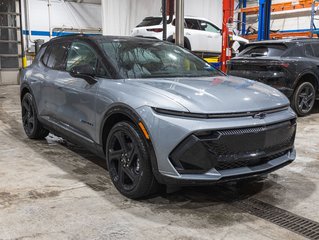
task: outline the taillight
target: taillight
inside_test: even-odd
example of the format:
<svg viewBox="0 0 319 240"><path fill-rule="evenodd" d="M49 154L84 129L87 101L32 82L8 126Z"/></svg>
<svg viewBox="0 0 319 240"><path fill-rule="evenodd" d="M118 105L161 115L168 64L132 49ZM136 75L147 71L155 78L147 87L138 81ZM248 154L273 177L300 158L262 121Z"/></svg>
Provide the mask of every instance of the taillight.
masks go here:
<svg viewBox="0 0 319 240"><path fill-rule="evenodd" d="M152 29L147 29L147 31L149 31L159 33L163 31L163 29L161 28L150 28Z"/></svg>
<svg viewBox="0 0 319 240"><path fill-rule="evenodd" d="M284 63L280 64L281 67L288 68L289 67L289 63Z"/></svg>

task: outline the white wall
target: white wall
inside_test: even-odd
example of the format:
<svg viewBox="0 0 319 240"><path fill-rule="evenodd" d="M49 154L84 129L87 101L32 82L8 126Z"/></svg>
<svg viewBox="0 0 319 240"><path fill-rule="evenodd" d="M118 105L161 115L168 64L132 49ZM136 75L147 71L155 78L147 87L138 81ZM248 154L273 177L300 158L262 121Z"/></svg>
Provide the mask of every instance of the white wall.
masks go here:
<svg viewBox="0 0 319 240"><path fill-rule="evenodd" d="M51 23L52 27L94 28L102 28L102 21L104 26L104 30L106 34L119 35L130 35L132 29L143 20L147 16L161 16L161 0L102 0L103 11L101 5L84 3L68 2L61 0L51 0ZM222 24L222 0L185 0L185 15L199 16L204 17L210 20L220 27ZM47 0L28 0L30 13L30 27L32 31L40 31L49 33L49 24ZM35 36L31 35L31 40L40 39L49 40L49 36ZM26 30L24 11L25 7L24 0L22 0L23 4L23 30ZM102 20L102 10L106 19ZM29 46L34 45L30 41Z"/></svg>
<svg viewBox="0 0 319 240"><path fill-rule="evenodd" d="M198 16L206 18L211 21L219 27L221 28L222 26L222 0L185 0L185 15Z"/></svg>
<svg viewBox="0 0 319 240"><path fill-rule="evenodd" d="M108 35L130 35L131 30L147 16L161 16L161 1L159 0L152 1L148 0L102 0L102 18L103 34Z"/></svg>
<svg viewBox="0 0 319 240"><path fill-rule="evenodd" d="M101 6L96 4L81 3L69 2L65 2L61 0L51 0L51 27L72 27L76 29L91 28L101 28ZM49 31L49 25L48 10L47 1L43 0L29 0L29 11L30 27L31 31L36 31L38 35L42 32L46 32L46 35ZM32 35L30 40L40 39L49 40L49 36L37 35ZM23 18L23 30L27 29L25 22L25 14L24 10L26 6L24 1L21 2L24 2L22 8ZM33 45L30 41L30 46Z"/></svg>
<svg viewBox="0 0 319 240"><path fill-rule="evenodd" d="M104 34L109 35L130 35L131 30L138 24L147 16L161 16L161 0L102 0L102 8L104 13L102 22ZM185 15L199 16L204 17L212 21L221 28L222 22L222 0L185 0Z"/></svg>

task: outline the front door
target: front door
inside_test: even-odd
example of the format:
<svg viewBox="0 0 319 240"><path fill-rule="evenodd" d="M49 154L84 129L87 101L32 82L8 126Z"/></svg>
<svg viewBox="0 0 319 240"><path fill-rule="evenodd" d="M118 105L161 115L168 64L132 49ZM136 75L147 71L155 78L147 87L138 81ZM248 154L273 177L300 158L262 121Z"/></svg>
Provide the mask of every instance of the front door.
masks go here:
<svg viewBox="0 0 319 240"><path fill-rule="evenodd" d="M96 103L96 95L100 80L96 79L96 82L89 82L83 78L73 77L70 73L74 67L79 66L89 65L96 69L98 62L98 58L95 52L86 42L77 41L72 43L67 54L65 71L60 71L55 84L56 93L55 96L55 100L58 107L57 109L59 118L58 120L62 123L72 132L81 136L83 139L91 142L95 135Z"/></svg>
<svg viewBox="0 0 319 240"><path fill-rule="evenodd" d="M222 36L220 30L215 26L207 21L199 20L200 26L203 33L204 38L203 39L203 45L206 50L206 52L217 53L221 53L222 45Z"/></svg>

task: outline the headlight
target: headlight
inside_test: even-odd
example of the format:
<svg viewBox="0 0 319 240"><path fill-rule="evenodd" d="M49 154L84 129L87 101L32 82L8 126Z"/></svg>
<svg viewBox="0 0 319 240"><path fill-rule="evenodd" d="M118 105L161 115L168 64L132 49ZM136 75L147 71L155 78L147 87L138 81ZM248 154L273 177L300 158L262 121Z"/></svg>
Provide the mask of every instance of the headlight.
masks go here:
<svg viewBox="0 0 319 240"><path fill-rule="evenodd" d="M153 107L152 109L157 113L165 115L178 116L184 117L199 118L208 118L208 114L193 113L181 111L170 110L158 108Z"/></svg>
<svg viewBox="0 0 319 240"><path fill-rule="evenodd" d="M247 117L253 117L257 114L263 113L268 114L274 113L282 111L286 111L288 109L289 105L285 105L287 106L283 106L276 108L265 110L247 112L227 113L218 113L214 114L200 113L193 113L181 111L170 110L152 107L153 111L154 111L159 114L174 116L185 117L192 118L207 119L222 118L226 118Z"/></svg>

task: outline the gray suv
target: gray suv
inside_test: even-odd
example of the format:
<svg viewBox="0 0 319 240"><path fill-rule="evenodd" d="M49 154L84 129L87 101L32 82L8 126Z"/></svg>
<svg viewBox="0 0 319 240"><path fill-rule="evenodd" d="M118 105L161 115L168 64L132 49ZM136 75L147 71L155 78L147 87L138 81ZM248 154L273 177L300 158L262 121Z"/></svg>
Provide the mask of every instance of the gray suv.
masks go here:
<svg viewBox="0 0 319 240"><path fill-rule="evenodd" d="M262 175L282 167L292 162L295 158L294 142L296 129L296 115L289 106L289 101L284 95L275 89L258 82L225 75L188 51L172 44L156 40L127 37L83 36L77 35L53 39L42 46L32 65L24 70L21 77L21 98L23 126L28 137L32 139L44 138L50 132L83 146L106 159L110 176L115 186L123 195L134 199L143 197L155 192L159 184L178 185L210 184Z"/></svg>

